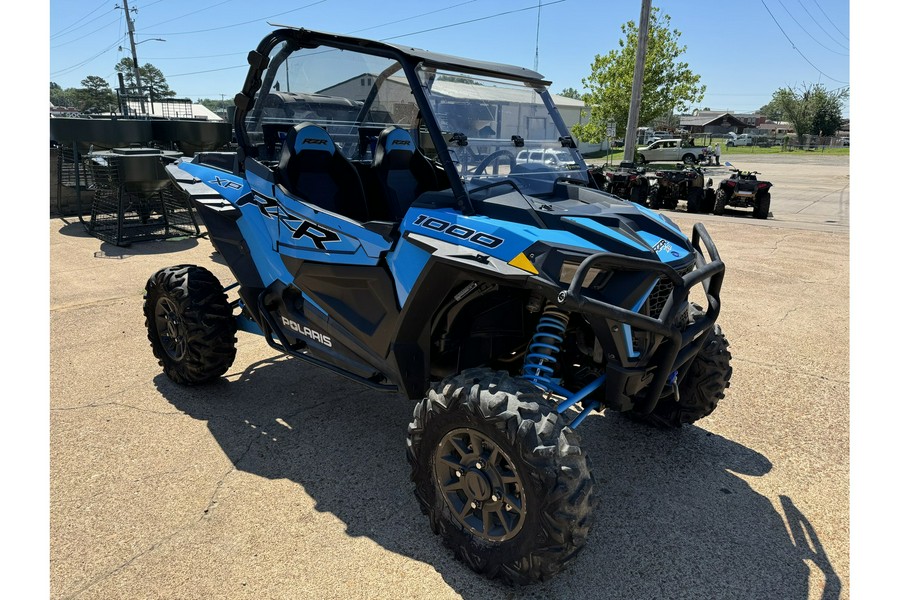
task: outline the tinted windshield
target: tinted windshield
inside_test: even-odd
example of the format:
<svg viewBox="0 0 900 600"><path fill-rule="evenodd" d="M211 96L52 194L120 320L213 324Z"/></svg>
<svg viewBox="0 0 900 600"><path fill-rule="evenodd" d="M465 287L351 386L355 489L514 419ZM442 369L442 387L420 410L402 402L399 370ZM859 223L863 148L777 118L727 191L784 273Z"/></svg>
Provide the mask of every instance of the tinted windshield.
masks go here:
<svg viewBox="0 0 900 600"><path fill-rule="evenodd" d="M588 182L585 162L576 149L564 146L560 138L569 134L560 130L550 108L552 102L546 90L533 88L521 83L435 69L420 65L417 71L432 110L441 128L441 134L447 145L455 167L467 189L471 190L499 182L510 181L526 194L551 193L554 183L561 177Z"/></svg>
<svg viewBox="0 0 900 600"><path fill-rule="evenodd" d="M352 160L371 160L373 141L384 127L395 126L409 129L413 127L418 111L407 80L398 62L388 58L327 48L302 48L290 53L285 43L274 48L270 55L271 63L255 99L254 107L245 120L248 137L253 144L259 147L261 158L277 159L281 142L290 128L306 121L324 127L344 156Z"/></svg>

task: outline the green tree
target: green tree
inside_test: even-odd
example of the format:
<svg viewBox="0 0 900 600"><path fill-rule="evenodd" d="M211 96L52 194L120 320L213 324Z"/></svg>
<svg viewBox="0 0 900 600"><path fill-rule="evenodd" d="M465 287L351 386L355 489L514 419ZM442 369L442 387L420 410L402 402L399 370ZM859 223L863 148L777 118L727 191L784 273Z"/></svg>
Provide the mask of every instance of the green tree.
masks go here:
<svg viewBox="0 0 900 600"><path fill-rule="evenodd" d="M798 137L805 135L833 136L842 125L842 109L849 96L849 88L828 91L823 84L804 84L796 88L788 87L776 89L771 104L783 113L785 119L789 121Z"/></svg>
<svg viewBox="0 0 900 600"><path fill-rule="evenodd" d="M139 73L144 95L153 100L175 97L177 93L170 89L165 77L159 69L150 63L146 63L139 68ZM116 64L115 69L118 73L122 73L126 87L131 88L136 88L136 84L133 67L134 62L130 58L124 57Z"/></svg>
<svg viewBox="0 0 900 600"><path fill-rule="evenodd" d="M575 99L581 99L581 95L578 91L571 87L566 87L561 91L559 95L565 97Z"/></svg>
<svg viewBox="0 0 900 600"><path fill-rule="evenodd" d="M87 113L98 112L108 112L115 108L116 102L115 96L106 80L99 76L91 75L81 81L82 87L72 90L72 94L75 106L79 111Z"/></svg>
<svg viewBox="0 0 900 600"><path fill-rule="evenodd" d="M775 121L780 121L784 119L783 111L778 107L774 101L771 101L759 108L757 112L765 116L770 120Z"/></svg>
<svg viewBox="0 0 900 600"><path fill-rule="evenodd" d="M682 32L671 28L671 18L656 7L651 7L646 58L640 110L640 121L648 124L676 112L684 112L689 106L702 100L707 87L700 84L700 76L693 73L686 62L677 62L687 47L677 45ZM619 40L619 49L595 57L588 77L582 80L586 91L581 97L590 108L590 121L583 125L575 125L572 132L585 142L598 142L606 137L606 122L610 119L617 123L617 135L623 135L628 119L631 97L631 90L636 60L639 29L635 21L629 21L620 27L625 38Z"/></svg>
<svg viewBox="0 0 900 600"><path fill-rule="evenodd" d="M50 101L54 106L63 107L69 107L74 106L74 100L71 96L71 90L65 90L58 84L54 82L50 82Z"/></svg>

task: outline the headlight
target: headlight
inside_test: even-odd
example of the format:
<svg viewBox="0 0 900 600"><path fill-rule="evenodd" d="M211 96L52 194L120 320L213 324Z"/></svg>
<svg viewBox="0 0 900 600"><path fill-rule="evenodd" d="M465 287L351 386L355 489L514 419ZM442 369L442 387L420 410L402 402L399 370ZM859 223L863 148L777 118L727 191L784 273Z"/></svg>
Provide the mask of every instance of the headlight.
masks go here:
<svg viewBox="0 0 900 600"><path fill-rule="evenodd" d="M605 280L609 272L598 267L590 267L582 283L582 287L599 287ZM581 264L581 262L564 261L561 268L559 280L561 284L570 285L577 271Z"/></svg>

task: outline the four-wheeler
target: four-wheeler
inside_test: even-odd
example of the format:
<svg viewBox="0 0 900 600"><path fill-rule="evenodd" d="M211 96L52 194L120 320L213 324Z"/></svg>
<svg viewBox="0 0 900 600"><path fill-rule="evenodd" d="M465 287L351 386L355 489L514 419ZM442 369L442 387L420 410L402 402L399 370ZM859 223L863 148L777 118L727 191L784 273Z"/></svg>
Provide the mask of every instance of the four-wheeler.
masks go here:
<svg viewBox="0 0 900 600"><path fill-rule="evenodd" d="M687 211L693 213L707 213L712 212L714 205L714 194L711 188L712 180L704 187L704 172L695 165L672 170L663 170L655 172L656 178L649 192L649 206L653 209L665 208L670 209L676 209L679 199L685 199L687 203Z"/></svg>
<svg viewBox="0 0 900 600"><path fill-rule="evenodd" d="M702 223L685 236L668 217L597 189L548 91L549 81L530 69L472 60L356 37L282 26L266 36L248 56L249 72L235 102L236 152L204 152L167 166L168 175L199 210L213 246L237 280L226 288L205 266L182 264L158 270L147 282L144 311L152 351L169 378L188 387L214 381L232 368L238 329L262 335L271 348L359 383L361 393L379 391L416 400L405 444L415 496L433 531L474 571L511 583L535 583L557 574L585 546L599 493L576 429L591 415L608 408L658 426L681 426L713 412L731 378L729 345L717 323L725 265ZM569 155L565 162L519 161L521 152L547 150Z"/></svg>
<svg viewBox="0 0 900 600"><path fill-rule="evenodd" d="M625 163L613 169L596 168L594 178L603 182L599 189L603 190L620 198L643 205L647 203L650 190L650 182L645 168L630 166ZM595 175L599 172L600 176Z"/></svg>
<svg viewBox="0 0 900 600"><path fill-rule="evenodd" d="M748 171L736 169L730 162L724 163L732 173L729 177L721 181L715 195L714 214L723 215L726 206L745 208L752 208L753 217L759 219L767 219L770 211L770 190L773 184L768 181L758 180L756 175L761 174L757 171Z"/></svg>

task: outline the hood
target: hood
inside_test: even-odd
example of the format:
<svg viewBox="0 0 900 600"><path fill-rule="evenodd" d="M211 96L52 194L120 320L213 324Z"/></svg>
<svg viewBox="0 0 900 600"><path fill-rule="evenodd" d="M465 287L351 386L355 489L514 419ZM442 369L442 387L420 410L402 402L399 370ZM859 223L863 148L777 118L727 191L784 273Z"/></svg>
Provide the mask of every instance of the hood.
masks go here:
<svg viewBox="0 0 900 600"><path fill-rule="evenodd" d="M548 239L552 238L550 231L566 231L585 241L583 248L568 246L565 250L590 254L606 252L663 262L677 269L694 262L694 253L689 240L672 221L665 216L644 207L609 194L581 186L569 184L557 184L551 197L529 197L514 191L475 202L478 213L488 217L537 227L548 230Z"/></svg>

